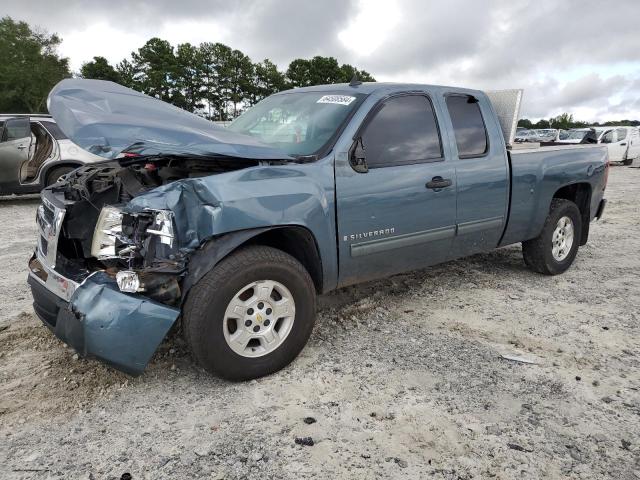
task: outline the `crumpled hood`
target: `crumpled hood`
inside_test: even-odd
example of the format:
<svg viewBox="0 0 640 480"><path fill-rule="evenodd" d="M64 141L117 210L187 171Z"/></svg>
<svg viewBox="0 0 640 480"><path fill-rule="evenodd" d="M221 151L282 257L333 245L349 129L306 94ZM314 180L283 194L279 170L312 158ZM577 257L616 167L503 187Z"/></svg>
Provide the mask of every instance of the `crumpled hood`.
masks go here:
<svg viewBox="0 0 640 480"><path fill-rule="evenodd" d="M49 111L62 131L75 143L91 153L110 159L124 152L146 155L157 155L161 154L182 155L227 156L261 160L293 160L291 156L250 136L236 133L217 125L210 121L152 97L109 81L81 79L65 79L58 83L49 94L47 105Z"/></svg>

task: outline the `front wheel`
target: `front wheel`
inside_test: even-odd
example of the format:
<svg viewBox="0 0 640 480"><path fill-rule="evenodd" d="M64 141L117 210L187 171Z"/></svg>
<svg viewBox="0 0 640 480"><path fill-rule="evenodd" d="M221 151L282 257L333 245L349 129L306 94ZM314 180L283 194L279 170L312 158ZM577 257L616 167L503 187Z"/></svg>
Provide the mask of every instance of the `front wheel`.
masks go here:
<svg viewBox="0 0 640 480"><path fill-rule="evenodd" d="M210 372L230 380L244 380L256 378L276 372L290 363L304 347L312 331L315 320L316 298L314 285L307 271L295 258L280 250L264 246L251 246L240 250L221 261L190 290L183 312L183 328L186 339L197 362Z"/></svg>
<svg viewBox="0 0 640 480"><path fill-rule="evenodd" d="M528 267L537 272L549 275L556 275L564 272L570 267L576 257L581 237L582 227L582 220L579 209L573 202L563 199L552 199L550 210L541 233L537 238L523 242L522 247L524 260Z"/></svg>

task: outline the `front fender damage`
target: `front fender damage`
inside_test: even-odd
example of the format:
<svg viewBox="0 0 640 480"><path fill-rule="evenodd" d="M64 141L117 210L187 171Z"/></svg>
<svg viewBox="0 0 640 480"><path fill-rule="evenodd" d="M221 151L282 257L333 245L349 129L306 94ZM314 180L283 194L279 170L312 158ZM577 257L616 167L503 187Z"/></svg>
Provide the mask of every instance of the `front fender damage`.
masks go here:
<svg viewBox="0 0 640 480"><path fill-rule="evenodd" d="M184 253L188 253L199 247L202 242L215 231L222 209L222 204L204 184L198 178L188 180L177 181L155 189L131 200L125 207L124 211L130 213L139 213L146 210L169 210L173 212L178 234L179 249Z"/></svg>

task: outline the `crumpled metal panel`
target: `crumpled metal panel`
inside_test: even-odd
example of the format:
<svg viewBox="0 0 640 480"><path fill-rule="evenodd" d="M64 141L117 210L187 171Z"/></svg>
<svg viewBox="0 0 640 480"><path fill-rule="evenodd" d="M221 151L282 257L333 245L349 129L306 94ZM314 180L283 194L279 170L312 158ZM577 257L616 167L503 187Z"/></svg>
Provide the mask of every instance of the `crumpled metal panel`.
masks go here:
<svg viewBox="0 0 640 480"><path fill-rule="evenodd" d="M327 289L334 287L337 277L337 253L335 241L333 163L330 158L309 164L289 164L277 166L261 166L204 177L178 180L141 194L130 201L124 208L125 212L134 213L146 210L171 210L174 215L177 248L184 254L189 254L217 235L275 226L301 226L312 232L318 246L323 268L323 275Z"/></svg>
<svg viewBox="0 0 640 480"><path fill-rule="evenodd" d="M119 291L113 279L101 272L92 276L79 286L71 300L66 315L73 315L78 322L65 322L81 326L81 333L76 326L73 332L65 332L67 337L80 335L83 339L76 338L71 344L83 354L96 357L127 373L134 375L141 374L157 348L179 316L179 310L138 295L125 294ZM63 319L58 320L64 323Z"/></svg>
<svg viewBox="0 0 640 480"><path fill-rule="evenodd" d="M181 154L239 157L249 159L292 160L290 156L279 150L261 142L251 136L236 133L216 125L212 122L162 101L109 81L82 79L64 79L53 88L48 97L48 109L62 131L75 143L91 153L110 159L114 158L124 151L142 155Z"/></svg>

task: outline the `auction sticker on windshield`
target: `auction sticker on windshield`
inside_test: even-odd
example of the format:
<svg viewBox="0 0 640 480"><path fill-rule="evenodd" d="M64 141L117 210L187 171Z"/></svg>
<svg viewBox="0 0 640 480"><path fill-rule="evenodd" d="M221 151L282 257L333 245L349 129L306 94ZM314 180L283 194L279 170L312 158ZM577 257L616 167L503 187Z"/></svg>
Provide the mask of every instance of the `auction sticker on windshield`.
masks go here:
<svg viewBox="0 0 640 480"><path fill-rule="evenodd" d="M356 97L344 95L326 95L318 99L316 103L337 104L344 105L348 105L354 101Z"/></svg>

